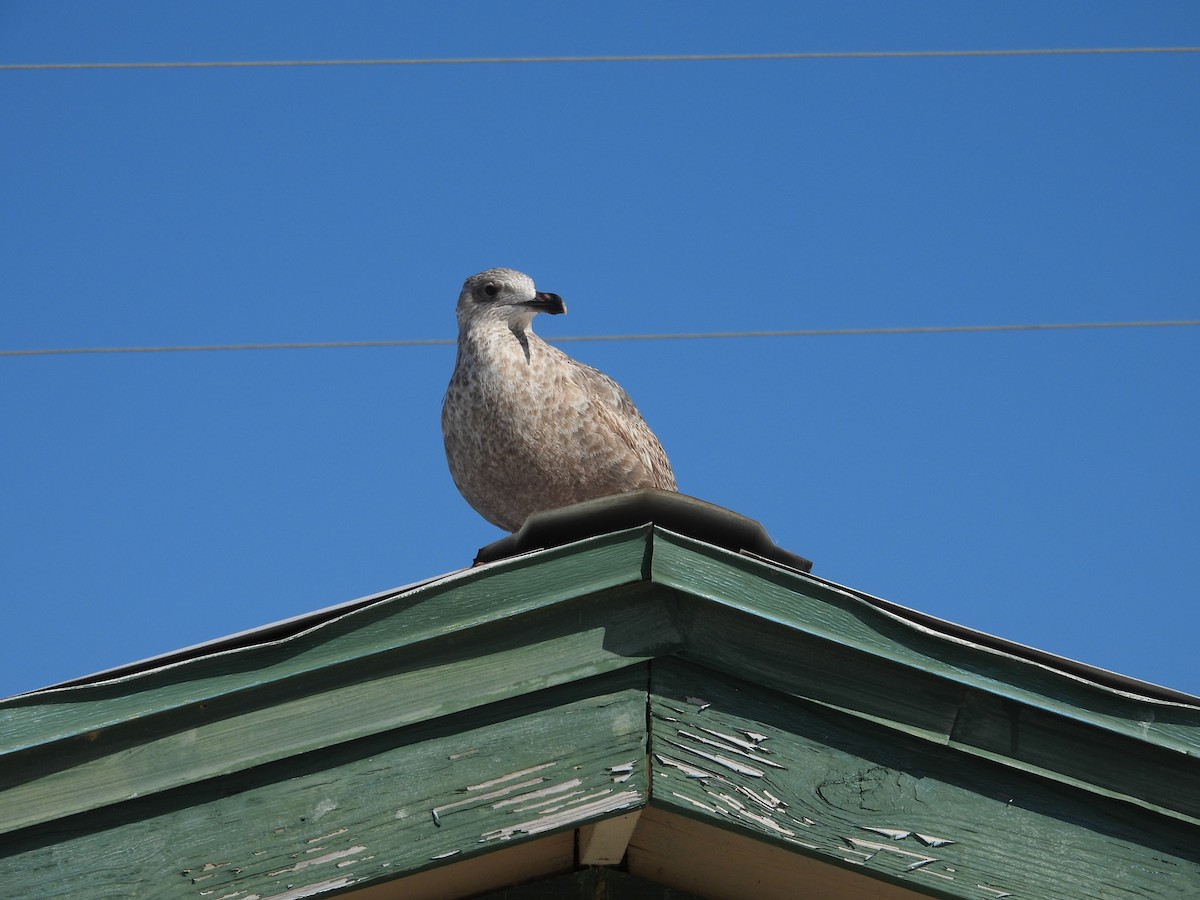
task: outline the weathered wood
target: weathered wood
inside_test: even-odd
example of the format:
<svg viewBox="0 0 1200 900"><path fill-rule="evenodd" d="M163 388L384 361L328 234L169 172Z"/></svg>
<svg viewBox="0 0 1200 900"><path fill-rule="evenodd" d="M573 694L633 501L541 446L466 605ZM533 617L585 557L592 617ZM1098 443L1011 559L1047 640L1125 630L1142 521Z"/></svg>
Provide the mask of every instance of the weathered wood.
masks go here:
<svg viewBox="0 0 1200 900"><path fill-rule="evenodd" d="M1170 818L970 756L703 668L668 659L653 663L651 752L654 806L702 820L841 866L857 867L893 884L952 897L980 897L979 888L1037 898L1194 898L1200 888L1200 831ZM628 853L633 866L637 833Z"/></svg>
<svg viewBox="0 0 1200 900"><path fill-rule="evenodd" d="M11 896L139 896L280 900L331 892L374 898L474 894L516 881L514 858L535 877L564 871L564 845L582 863L626 861L632 872L712 896L788 896L797 884L872 898L1018 896L1045 898L1200 897L1200 707L1165 697L1140 696L915 623L854 592L653 528L640 528L458 574L362 604L288 633L171 660L171 664L0 703L0 883ZM654 673L652 774L646 771L647 684ZM529 841L529 854L482 856Z"/></svg>
<svg viewBox="0 0 1200 900"><path fill-rule="evenodd" d="M633 812L607 819L579 828L578 849L579 864L587 866L606 866L620 864L641 813L640 809Z"/></svg>
<svg viewBox="0 0 1200 900"><path fill-rule="evenodd" d="M88 734L190 706L197 706L236 693L287 684L293 679L327 675L335 667L436 639L545 608L555 603L642 580L650 532L643 528L607 535L497 565L455 573L361 607L295 634L210 655L202 655L127 677L37 692L0 700L0 753L10 753Z"/></svg>
<svg viewBox="0 0 1200 900"><path fill-rule="evenodd" d="M10 835L0 850L0 883L11 897L194 898L300 897L345 886L371 884L476 855L534 836L562 831L640 806L646 799L645 746L645 665L515 698L466 715L451 716L81 815Z"/></svg>
<svg viewBox="0 0 1200 900"><path fill-rule="evenodd" d="M636 585L592 600L584 599L535 615L529 614L478 626L467 634L453 633L389 653L379 653L321 673L320 677L233 694L147 721L135 721L56 746L53 753L28 751L8 757L0 774L0 833L243 769L629 665L672 645L675 631L664 602L647 595L647 585ZM403 642L405 630L396 622L397 641Z"/></svg>
<svg viewBox="0 0 1200 900"><path fill-rule="evenodd" d="M656 528L651 571L651 580L753 615L758 619L797 628L827 641L997 695L1052 712L1063 712L1097 727L1134 738L1152 740L1162 746L1182 752L1200 752L1200 707L1134 695L1058 672L1037 663L934 632L888 613L847 589L835 587L811 576L787 570Z"/></svg>
<svg viewBox="0 0 1200 900"><path fill-rule="evenodd" d="M951 745L1068 783L1137 804L1153 810L1179 816L1200 828L1200 760L1197 753L1186 754L1122 734L1103 733L1088 723L1076 721L1070 716L1036 709L977 691L966 692L950 736Z"/></svg>
<svg viewBox="0 0 1200 900"><path fill-rule="evenodd" d="M685 641L679 655L702 664L728 671L943 744L953 742L962 749L1120 798L1200 824L1200 784L1195 757L1200 756L1200 708L1128 695L903 622L845 591L834 590L811 579L666 533L656 539L652 570L654 580L713 602L683 603L678 618Z"/></svg>

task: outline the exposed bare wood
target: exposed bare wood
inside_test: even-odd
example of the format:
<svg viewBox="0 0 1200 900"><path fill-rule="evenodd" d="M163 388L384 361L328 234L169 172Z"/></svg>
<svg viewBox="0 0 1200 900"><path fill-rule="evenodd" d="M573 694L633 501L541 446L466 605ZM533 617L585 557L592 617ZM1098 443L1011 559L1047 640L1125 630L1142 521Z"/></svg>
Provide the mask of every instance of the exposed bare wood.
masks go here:
<svg viewBox="0 0 1200 900"><path fill-rule="evenodd" d="M1200 881L1200 832L1167 817L1074 787L1047 784L1042 778L901 733L701 667L666 659L652 663L652 805L752 837L801 856L810 856L915 890L972 898L979 884L1003 894L1044 898L1108 897L1193 899ZM630 866L642 839L640 825L629 850ZM753 735L740 756L742 744L726 741L734 735ZM706 700L701 707L688 701L697 694ZM1069 844L1069 854L1054 849Z"/></svg>
<svg viewBox="0 0 1200 900"><path fill-rule="evenodd" d="M633 812L588 825L579 829L579 864L598 866L619 864L624 856L629 842L641 812L640 809Z"/></svg>

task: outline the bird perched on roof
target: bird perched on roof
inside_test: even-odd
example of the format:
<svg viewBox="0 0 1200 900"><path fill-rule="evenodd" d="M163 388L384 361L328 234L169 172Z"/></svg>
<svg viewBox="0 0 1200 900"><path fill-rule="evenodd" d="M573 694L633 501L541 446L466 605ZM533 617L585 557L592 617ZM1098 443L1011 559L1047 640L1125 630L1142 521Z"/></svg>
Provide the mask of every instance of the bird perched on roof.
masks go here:
<svg viewBox="0 0 1200 900"><path fill-rule="evenodd" d="M567 310L560 296L537 291L531 277L509 268L494 268L466 279L455 310L459 329L455 367L442 406L442 429L448 464L455 483L468 503L488 521L508 531L516 531L531 513L646 487L676 491L675 477L661 445L625 391L612 378L550 346L534 333L530 324L537 313L562 314Z"/></svg>

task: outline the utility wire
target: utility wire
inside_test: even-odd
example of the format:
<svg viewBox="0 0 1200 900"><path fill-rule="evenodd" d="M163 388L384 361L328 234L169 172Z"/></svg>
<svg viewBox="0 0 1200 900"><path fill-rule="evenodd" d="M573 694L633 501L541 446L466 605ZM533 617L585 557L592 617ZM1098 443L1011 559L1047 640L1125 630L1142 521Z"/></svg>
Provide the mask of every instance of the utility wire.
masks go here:
<svg viewBox="0 0 1200 900"><path fill-rule="evenodd" d="M1147 321L945 326L888 327L847 329L821 329L723 332L566 336L547 339L549 343L719 339L928 334L1149 328L1175 328L1200 326L1200 320L1176 320L1172 321ZM0 357L103 354L330 349L455 345L456 339L407 339L395 340L233 344L221 345L146 346L134 347L92 347L0 350Z"/></svg>
<svg viewBox="0 0 1200 900"><path fill-rule="evenodd" d="M543 63L601 63L690 62L859 59L904 59L1109 55L1182 54L1200 53L1200 47L1111 47L883 51L845 51L743 54L686 54L443 58L320 59L308 60L182 61L63 63L18 63L0 64L0 71L43 71L47 70L273 68L319 67L536 64Z"/></svg>

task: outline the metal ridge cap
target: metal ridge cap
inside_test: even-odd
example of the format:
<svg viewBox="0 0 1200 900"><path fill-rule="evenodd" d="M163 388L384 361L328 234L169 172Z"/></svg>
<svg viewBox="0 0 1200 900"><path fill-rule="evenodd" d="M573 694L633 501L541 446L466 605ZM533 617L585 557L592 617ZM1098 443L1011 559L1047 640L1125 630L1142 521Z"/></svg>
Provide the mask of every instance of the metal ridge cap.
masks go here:
<svg viewBox="0 0 1200 900"><path fill-rule="evenodd" d="M659 525L675 533L738 553L747 552L804 574L811 570L813 562L775 545L760 522L725 508L681 493L649 489L642 489L591 500L531 515L517 532L481 548L475 558L475 565L489 563L532 551L560 546L590 537L647 524Z"/></svg>

